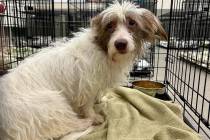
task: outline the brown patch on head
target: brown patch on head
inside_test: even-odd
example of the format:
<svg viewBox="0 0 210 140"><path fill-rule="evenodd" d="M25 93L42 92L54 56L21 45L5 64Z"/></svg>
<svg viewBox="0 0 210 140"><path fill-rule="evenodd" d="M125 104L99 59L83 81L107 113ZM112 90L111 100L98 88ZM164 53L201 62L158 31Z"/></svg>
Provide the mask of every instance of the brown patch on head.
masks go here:
<svg viewBox="0 0 210 140"><path fill-rule="evenodd" d="M102 22L103 16L103 15L98 14L100 15L98 15L91 20L91 28L94 30L96 34L94 42L100 46L102 50L103 49L106 53L108 50L107 46L112 34L115 30L117 26L117 21L116 17L114 20L114 18L109 21L104 23Z"/></svg>
<svg viewBox="0 0 210 140"><path fill-rule="evenodd" d="M126 19L132 21L132 22L135 21L135 27L136 28L132 29L135 35L135 39L137 36L138 38L146 41L153 42L156 40L154 39L162 39L167 40L167 34L161 25L161 23L158 19L153 13L148 10L141 8L140 10L139 8L137 12L127 12L126 15ZM128 26L129 28L129 25Z"/></svg>

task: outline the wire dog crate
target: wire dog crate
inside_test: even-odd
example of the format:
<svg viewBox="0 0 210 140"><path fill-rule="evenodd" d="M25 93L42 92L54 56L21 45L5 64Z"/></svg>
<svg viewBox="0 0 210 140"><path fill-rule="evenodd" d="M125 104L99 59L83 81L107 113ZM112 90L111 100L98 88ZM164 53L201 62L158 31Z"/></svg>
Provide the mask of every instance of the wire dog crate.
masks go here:
<svg viewBox="0 0 210 140"><path fill-rule="evenodd" d="M209 57L210 53L210 4L209 0L173 0L169 1L165 0L131 0L139 5L150 10L158 16L169 35L168 41L159 41L153 46L145 43L146 53L142 61L138 63L131 72L132 79L148 79L161 82L166 85L166 94L175 102L179 103L183 109L183 115L187 124L191 126L196 131L202 134L205 139L210 139L210 89L208 85L210 85L210 78L209 74L210 70L210 61ZM91 18L108 6L111 0L24 0L0 0L0 74L4 74L9 70L15 67L26 57L41 50L41 48L48 47L51 42L64 37L72 37L72 33L77 31L81 27L87 27Z"/></svg>
<svg viewBox="0 0 210 140"><path fill-rule="evenodd" d="M210 36L209 32L210 24L210 15L209 17L210 9L210 5L209 1L205 0L190 0L182 2L178 0L172 0L171 6L170 13L167 21L165 17L165 22L170 22L168 30L170 37L168 43L166 60L166 74L165 81L168 87L167 92L171 96L173 100L178 102L183 108L183 114L184 116L194 129L205 136L205 139L210 139L210 106L209 102L210 98L209 93L210 90L208 85L210 84L209 74L210 68L209 64L210 62L209 56L210 52Z"/></svg>
<svg viewBox="0 0 210 140"><path fill-rule="evenodd" d="M1 33L0 44L0 65L1 73L4 73L8 69L15 67L18 63L26 57L36 52L39 48L47 47L50 41L53 37L52 23L52 2L44 1L33 1L23 0L19 1L13 0L4 0L0 2L0 8L2 9L0 13L0 28ZM43 9L45 9L44 13L39 12Z"/></svg>

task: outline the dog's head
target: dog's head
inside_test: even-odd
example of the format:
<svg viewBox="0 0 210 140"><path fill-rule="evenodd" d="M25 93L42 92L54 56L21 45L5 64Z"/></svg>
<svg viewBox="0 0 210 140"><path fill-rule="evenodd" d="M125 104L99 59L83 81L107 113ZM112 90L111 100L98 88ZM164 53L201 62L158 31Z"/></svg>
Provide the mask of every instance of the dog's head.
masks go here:
<svg viewBox="0 0 210 140"><path fill-rule="evenodd" d="M143 41L154 42L155 38L163 39L167 39L167 35L157 17L154 16L153 13L148 10L141 8L139 8L135 5L129 2L125 2L121 4L117 1L91 20L91 27L96 34L95 39L96 43L112 58L112 60L118 61L122 57L133 53L134 52L143 52Z"/></svg>

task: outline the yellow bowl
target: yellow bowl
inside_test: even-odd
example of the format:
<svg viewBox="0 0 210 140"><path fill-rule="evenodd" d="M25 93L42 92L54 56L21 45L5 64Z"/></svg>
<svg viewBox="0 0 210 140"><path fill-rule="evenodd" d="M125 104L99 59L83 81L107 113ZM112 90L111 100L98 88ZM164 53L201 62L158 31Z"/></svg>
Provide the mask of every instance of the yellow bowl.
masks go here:
<svg viewBox="0 0 210 140"><path fill-rule="evenodd" d="M151 96L155 96L157 94L164 94L165 90L165 85L159 82L152 81L146 80L139 80L141 81L136 81L132 82L133 88L134 88L143 92L144 93L145 93Z"/></svg>

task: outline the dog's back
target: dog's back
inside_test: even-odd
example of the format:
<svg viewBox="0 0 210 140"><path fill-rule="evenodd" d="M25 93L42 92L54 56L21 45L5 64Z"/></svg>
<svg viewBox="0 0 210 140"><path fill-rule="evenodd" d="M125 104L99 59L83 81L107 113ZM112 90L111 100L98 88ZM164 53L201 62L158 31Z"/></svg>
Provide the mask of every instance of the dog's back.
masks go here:
<svg viewBox="0 0 210 140"><path fill-rule="evenodd" d="M66 72L62 66L66 66L65 62L61 62L65 56L65 52L62 50L66 47L59 47L55 48L49 48L39 53L32 57L25 60L19 67L15 69L10 73L4 76L0 80L0 140L41 140L45 139L58 137L68 133L74 130L82 130L86 128L91 125L91 121L88 119L79 119L77 115L73 111L69 103L67 98L62 94L61 86L65 86L65 81L61 81L66 78L65 77ZM68 69L72 72L71 68Z"/></svg>

